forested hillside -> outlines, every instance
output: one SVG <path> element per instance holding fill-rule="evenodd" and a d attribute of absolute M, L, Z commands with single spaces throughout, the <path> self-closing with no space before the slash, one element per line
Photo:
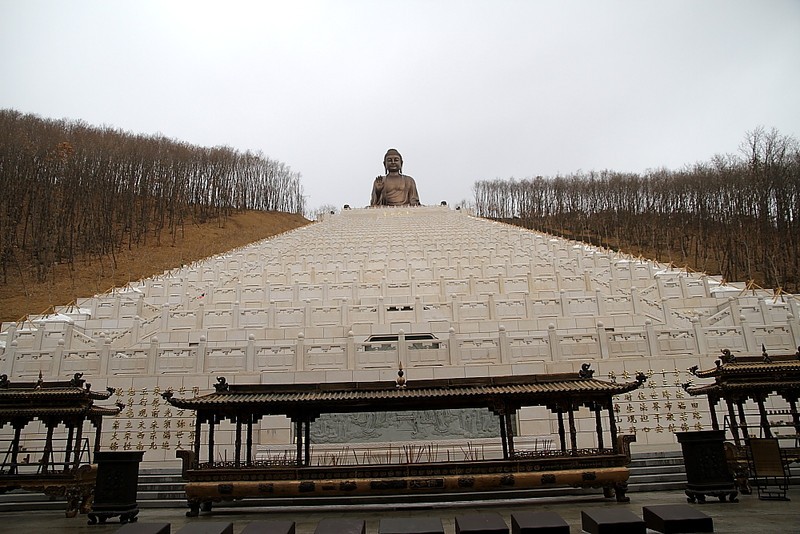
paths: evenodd
<path fill-rule="evenodd" d="M 187 224 L 201 224 L 211 220 L 223 225 L 231 214 L 245 210 L 276 211 L 303 214 L 304 198 L 299 174 L 283 163 L 272 160 L 259 153 L 242 152 L 226 147 L 199 147 L 158 136 L 137 135 L 107 127 L 94 127 L 78 121 L 50 120 L 9 110 L 0 110 L 0 276 L 0 283 L 7 283 L 11 272 L 26 276 L 32 268 L 35 281 L 44 282 L 58 264 L 74 265 L 76 261 L 109 256 L 112 264 L 122 248 L 130 250 L 148 243 L 174 243 L 184 231 Z"/>
<path fill-rule="evenodd" d="M 795 293 L 800 292 L 800 148 L 795 138 L 759 128 L 747 133 L 736 155 L 721 156 L 675 171 L 661 169 L 639 174 L 604 171 L 520 180 L 487 180 L 474 183 L 475 206 L 478 216 L 499 219 L 526 227 L 617 249 L 633 254 L 723 276 L 727 281 L 750 281 L 763 287 L 778 288 Z"/>

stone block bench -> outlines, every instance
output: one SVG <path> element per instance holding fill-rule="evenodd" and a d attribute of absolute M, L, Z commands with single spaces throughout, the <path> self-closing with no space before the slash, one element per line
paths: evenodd
<path fill-rule="evenodd" d="M 582 529 L 590 534 L 646 534 L 646 528 L 644 520 L 627 510 L 621 509 L 610 509 L 599 508 L 581 511 L 582 521 Z"/>
<path fill-rule="evenodd" d="M 455 530 L 456 534 L 508 534 L 509 530 L 507 525 L 500 514 L 491 512 L 493 513 L 483 513 L 463 515 L 455 517 Z"/>
<path fill-rule="evenodd" d="M 512 534 L 569 534 L 570 530 L 568 523 L 556 512 L 516 512 L 511 515 L 512 530 Z"/>
<path fill-rule="evenodd" d="M 687 504 L 670 504 L 666 505 L 643 506 L 643 518 L 648 528 L 666 534 L 706 532 L 714 532 L 712 518 Z"/>

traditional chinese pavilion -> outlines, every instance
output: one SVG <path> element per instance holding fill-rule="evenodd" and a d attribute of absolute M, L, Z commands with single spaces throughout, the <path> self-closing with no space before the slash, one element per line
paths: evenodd
<path fill-rule="evenodd" d="M 561 485 L 604 488 L 604 494 L 625 502 L 632 436 L 618 435 L 614 415 L 613 396 L 636 390 L 645 380 L 644 374 L 629 382 L 617 383 L 595 379 L 587 363 L 579 373 L 421 380 L 406 383 L 401 369 L 396 382 L 259 385 L 232 385 L 220 376 L 214 393 L 192 398 L 175 398 L 170 391 L 163 395 L 174 407 L 196 411 L 194 450 L 177 452 L 182 459 L 190 516 L 199 513 L 200 506 L 209 509 L 212 502 L 253 497 L 318 497 L 349 495 L 424 494 L 474 490 L 489 491 L 530 488 L 545 485 Z M 309 426 L 323 413 L 346 413 L 452 409 L 487 408 L 498 417 L 503 457 L 495 460 L 417 461 L 407 458 L 402 463 L 313 465 Z M 515 446 L 512 420 L 517 410 L 529 406 L 544 406 L 557 417 L 559 448 L 542 452 L 521 450 Z M 253 458 L 253 425 L 263 416 L 283 415 L 292 420 L 297 455 L 285 462 L 261 462 Z M 224 460 L 215 457 L 215 428 L 226 420 L 235 425 L 234 459 Z M 575 414 L 584 408 L 594 414 L 597 442 L 587 447 L 578 443 Z"/>
<path fill-rule="evenodd" d="M 691 369 L 697 378 L 714 379 L 712 383 L 695 386 L 685 386 L 686 391 L 692 396 L 707 395 L 713 428 L 718 431 L 720 427 L 716 406 L 724 399 L 732 437 L 737 447 L 741 447 L 749 437 L 773 437 L 773 428 L 780 426 L 793 428 L 795 437 L 800 436 L 800 417 L 797 406 L 798 396 L 800 392 L 800 348 L 795 355 L 770 356 L 764 349 L 761 356 L 735 356 L 729 350 L 724 350 L 720 359 L 716 360 L 715 367 L 705 370 Z M 775 410 L 770 414 L 766 406 L 767 400 L 774 395 L 781 397 L 788 405 L 788 410 Z M 747 419 L 745 405 L 749 399 L 755 402 L 758 408 L 758 424 L 754 425 Z M 786 415 L 790 421 L 784 421 L 781 415 Z"/>
<path fill-rule="evenodd" d="M 5 444 L 0 469 L 0 493 L 16 489 L 42 492 L 52 497 L 67 498 L 67 517 L 74 517 L 79 510 L 83 513 L 87 512 L 95 485 L 96 469 L 91 463 L 92 454 L 99 451 L 103 416 L 117 416 L 121 407 L 104 407 L 95 405 L 95 401 L 108 399 L 114 390 L 110 388 L 106 391 L 93 391 L 79 372 L 70 381 L 44 382 L 40 374 L 39 381 L 26 383 L 12 383 L 6 375 L 0 375 L 0 428 L 8 424 L 14 429 L 13 438 Z M 92 446 L 83 431 L 87 420 L 95 427 Z M 45 427 L 43 440 L 40 431 L 33 422 L 38 421 Z M 32 437 L 26 438 L 25 433 L 31 429 Z"/>

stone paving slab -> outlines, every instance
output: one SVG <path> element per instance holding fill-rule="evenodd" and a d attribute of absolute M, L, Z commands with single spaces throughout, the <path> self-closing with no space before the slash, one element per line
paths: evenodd
<path fill-rule="evenodd" d="M 365 519 L 367 534 L 377 534 L 381 518 L 418 517 L 441 518 L 446 534 L 455 534 L 454 518 L 458 515 L 480 512 L 497 512 L 511 525 L 511 513 L 527 511 L 552 511 L 557 513 L 571 526 L 571 532 L 581 533 L 581 510 L 597 508 L 624 509 L 641 516 L 643 506 L 687 503 L 682 491 L 669 492 L 632 492 L 630 503 L 617 503 L 597 497 L 542 498 L 524 501 L 506 501 L 416 504 L 412 506 L 399 506 L 319 507 L 275 508 L 239 507 L 233 508 L 215 507 L 213 513 L 194 518 L 186 518 L 184 508 L 141 510 L 140 521 L 151 523 L 171 523 L 171 532 L 176 532 L 186 524 L 197 522 L 232 522 L 234 534 L 241 534 L 248 523 L 269 519 L 296 521 L 296 534 L 313 534 L 318 522 L 325 518 Z M 797 526 L 800 522 L 800 507 L 791 504 L 800 500 L 800 488 L 792 487 L 789 491 L 790 503 L 759 500 L 756 495 L 741 496 L 739 503 L 709 502 L 703 505 L 689 505 L 713 518 L 715 532 L 730 534 L 765 532 L 770 534 L 797 533 Z M 38 513 L 22 512 L 0 512 L 0 534 L 14 534 L 21 532 L 64 534 L 113 534 L 122 526 L 116 522 L 88 526 L 86 516 L 65 519 L 62 511 L 46 511 Z"/>

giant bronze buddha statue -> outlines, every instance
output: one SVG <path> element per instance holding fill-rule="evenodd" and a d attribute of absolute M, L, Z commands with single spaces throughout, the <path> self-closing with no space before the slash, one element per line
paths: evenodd
<path fill-rule="evenodd" d="M 370 206 L 420 206 L 419 197 L 414 179 L 402 174 L 403 158 L 396 149 L 389 149 L 384 158 L 385 175 L 376 177 L 373 184 Z"/>

